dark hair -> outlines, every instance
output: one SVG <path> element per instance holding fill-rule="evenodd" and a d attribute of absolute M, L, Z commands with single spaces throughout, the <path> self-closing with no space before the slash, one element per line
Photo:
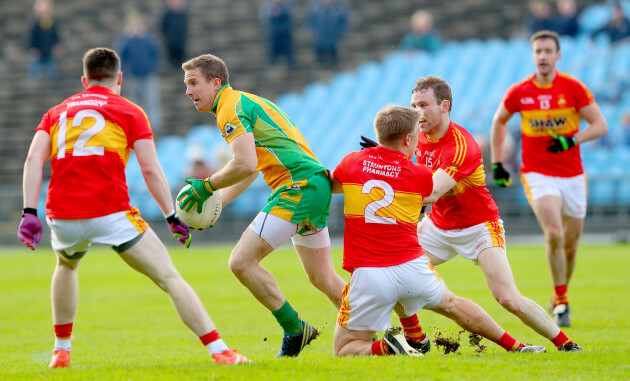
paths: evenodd
<path fill-rule="evenodd" d="M 426 77 L 422 77 L 418 79 L 412 92 L 413 93 L 427 89 L 432 89 L 436 98 L 437 104 L 441 104 L 442 100 L 449 100 L 449 113 L 452 108 L 452 94 L 451 89 L 447 82 L 441 78 L 436 76 L 430 75 Z"/>
<path fill-rule="evenodd" d="M 99 47 L 88 50 L 83 57 L 83 68 L 84 76 L 87 78 L 88 82 L 95 81 L 108 81 L 116 78 L 120 70 L 120 59 L 117 53 L 113 49 L 102 47 Z"/>
<path fill-rule="evenodd" d="M 200 68 L 208 81 L 214 78 L 217 78 L 221 80 L 221 85 L 225 85 L 229 83 L 229 74 L 226 65 L 222 59 L 212 54 L 204 54 L 189 60 L 182 64 L 182 70 L 187 71 Z"/>
<path fill-rule="evenodd" d="M 552 39 L 555 43 L 558 51 L 560 51 L 560 38 L 558 34 L 556 32 L 548 30 L 542 30 L 533 34 L 531 38 L 530 37 L 530 42 L 533 46 L 534 41 L 541 39 Z"/>

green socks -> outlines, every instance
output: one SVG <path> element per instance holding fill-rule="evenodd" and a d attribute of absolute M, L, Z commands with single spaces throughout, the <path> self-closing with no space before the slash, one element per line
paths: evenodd
<path fill-rule="evenodd" d="M 289 335 L 294 335 L 299 334 L 302 330 L 302 325 L 301 321 L 298 316 L 297 312 L 293 309 L 287 300 L 281 308 L 275 311 L 272 311 L 273 316 L 275 317 L 277 321 L 282 327 L 285 333 Z"/>

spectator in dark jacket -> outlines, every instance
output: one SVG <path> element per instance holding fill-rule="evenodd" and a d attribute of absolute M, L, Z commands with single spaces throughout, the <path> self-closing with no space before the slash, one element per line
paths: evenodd
<path fill-rule="evenodd" d="M 128 15 L 124 33 L 118 44 L 118 51 L 120 56 L 122 69 L 126 85 L 123 89 L 123 95 L 143 108 L 148 116 L 153 130 L 157 132 L 161 129 L 162 122 L 161 107 L 161 101 L 158 71 L 160 60 L 159 47 L 154 37 L 150 35 L 139 13 L 134 12 Z"/>
<path fill-rule="evenodd" d="M 161 30 L 165 44 L 169 63 L 174 67 L 180 69 L 182 64 L 186 59 L 186 50 L 188 27 L 188 12 L 186 0 L 167 0 L 167 8 L 163 15 L 161 25 Z"/>
<path fill-rule="evenodd" d="M 577 6 L 576 5 L 575 0 L 558 0 L 556 5 L 557 9 L 557 14 L 554 20 L 554 26 L 553 30 L 561 36 L 566 36 L 575 37 L 578 35 L 580 26 L 579 25 Z"/>
<path fill-rule="evenodd" d="M 315 53 L 317 62 L 323 65 L 334 66 L 338 63 L 338 44 L 349 30 L 350 24 L 350 19 L 348 6 L 340 1 L 336 0 L 312 0 L 308 7 L 307 16 L 307 26 L 312 35 Z"/>
<path fill-rule="evenodd" d="M 617 3 L 614 8 L 612 17 L 609 22 L 608 22 L 600 28 L 594 31 L 592 34 L 593 37 L 601 33 L 607 34 L 610 38 L 610 42 L 613 43 L 617 42 L 630 36 L 630 20 L 625 15 L 621 4 Z"/>
<path fill-rule="evenodd" d="M 56 56 L 61 54 L 62 49 L 56 23 L 53 17 L 53 3 L 49 0 L 36 0 L 34 4 L 34 14 L 35 18 L 32 23 L 29 39 L 29 50 L 30 55 L 29 72 L 30 77 L 34 79 L 38 79 L 43 71 L 47 78 L 54 81 L 58 78 L 58 73 Z"/>
<path fill-rule="evenodd" d="M 293 36 L 292 16 L 293 8 L 292 4 L 287 0 L 269 0 L 262 3 L 260 10 L 260 18 L 267 28 L 269 56 L 271 65 L 275 65 L 280 57 L 284 57 L 289 68 L 294 67 Z"/>
<path fill-rule="evenodd" d="M 529 3 L 529 13 L 526 19 L 526 28 L 528 35 L 528 37 L 541 30 L 554 30 L 555 23 L 554 22 L 554 12 L 550 5 L 544 0 L 531 0 Z"/>

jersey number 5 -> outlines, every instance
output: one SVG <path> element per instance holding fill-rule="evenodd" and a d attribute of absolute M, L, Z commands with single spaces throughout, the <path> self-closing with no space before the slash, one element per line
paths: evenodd
<path fill-rule="evenodd" d="M 395 194 L 393 189 L 387 182 L 380 180 L 369 180 L 362 186 L 362 193 L 367 194 L 371 193 L 372 189 L 377 188 L 384 191 L 384 195 L 381 199 L 370 202 L 365 208 L 364 216 L 366 223 L 370 223 L 389 224 L 396 225 L 397 223 L 395 218 L 379 216 L 376 216 L 376 212 L 380 209 L 386 208 L 393 203 Z"/>
<path fill-rule="evenodd" d="M 103 130 L 106 124 L 105 119 L 98 111 L 90 109 L 85 109 L 78 112 L 74 117 L 71 127 L 76 127 L 81 126 L 85 118 L 91 118 L 95 119 L 94 125 L 80 133 L 75 142 L 73 148 L 72 155 L 77 156 L 104 155 L 104 146 L 93 146 L 85 147 L 85 144 L 94 136 Z M 67 135 L 68 124 L 67 119 L 67 111 L 60 114 L 59 125 L 59 130 L 57 143 L 58 151 L 57 160 L 66 157 Z"/>

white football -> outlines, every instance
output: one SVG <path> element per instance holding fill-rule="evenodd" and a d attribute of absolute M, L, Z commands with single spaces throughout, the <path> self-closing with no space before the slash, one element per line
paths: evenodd
<path fill-rule="evenodd" d="M 214 224 L 218 219 L 222 211 L 222 201 L 220 195 L 216 192 L 204 202 L 201 213 L 197 213 L 197 206 L 193 207 L 190 212 L 188 212 L 180 208 L 183 200 L 178 200 L 183 192 L 190 188 L 191 184 L 188 184 L 182 188 L 178 194 L 176 200 L 176 210 L 177 214 L 181 220 L 189 225 L 193 228 L 200 229 L 206 228 Z"/>

